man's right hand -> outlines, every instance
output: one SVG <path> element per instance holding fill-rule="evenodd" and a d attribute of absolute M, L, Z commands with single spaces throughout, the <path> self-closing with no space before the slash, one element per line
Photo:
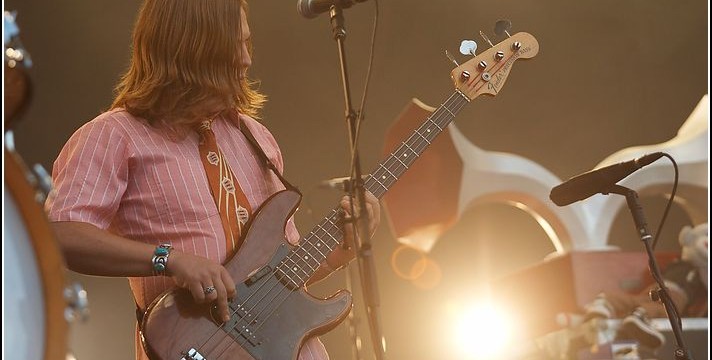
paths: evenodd
<path fill-rule="evenodd" d="M 227 270 L 221 265 L 209 259 L 202 257 L 184 253 L 175 250 L 170 253 L 169 261 L 167 265 L 167 274 L 171 276 L 179 287 L 188 289 L 197 303 L 209 303 L 216 302 L 218 313 L 224 323 L 230 319 L 230 313 L 228 305 L 228 299 L 234 297 L 236 293 L 235 283 Z"/>

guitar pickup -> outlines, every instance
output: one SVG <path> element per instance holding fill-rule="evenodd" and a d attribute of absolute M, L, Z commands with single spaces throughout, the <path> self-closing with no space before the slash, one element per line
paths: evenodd
<path fill-rule="evenodd" d="M 269 266 L 264 266 L 264 267 L 260 269 L 254 273 L 244 282 L 247 286 L 251 286 L 265 276 L 270 274 L 272 272 L 272 268 Z"/>
<path fill-rule="evenodd" d="M 254 347 L 261 345 L 263 339 L 252 329 L 256 325 L 256 318 L 241 304 L 239 299 L 237 299 L 237 305 L 233 304 L 230 304 L 230 309 L 236 316 L 232 316 L 230 320 L 222 326 L 228 333 L 231 337 L 240 342 L 244 339 L 246 340 Z"/>
<path fill-rule="evenodd" d="M 255 321 L 252 315 L 243 305 L 243 304 L 239 298 L 235 298 L 229 305 L 230 311 L 231 309 L 232 314 L 237 315 L 237 317 L 244 319 L 249 323 Z"/>

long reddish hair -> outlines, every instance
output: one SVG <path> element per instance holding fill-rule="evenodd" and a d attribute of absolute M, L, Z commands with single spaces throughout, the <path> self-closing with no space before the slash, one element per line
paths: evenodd
<path fill-rule="evenodd" d="M 132 54 L 129 67 L 116 87 L 116 96 L 111 108 L 123 107 L 133 115 L 146 119 L 150 124 L 183 125 L 190 126 L 221 111 L 235 111 L 256 117 L 266 98 L 254 89 L 256 83 L 240 76 L 241 70 L 241 11 L 247 11 L 247 0 L 146 0 L 141 8 L 134 28 Z"/>

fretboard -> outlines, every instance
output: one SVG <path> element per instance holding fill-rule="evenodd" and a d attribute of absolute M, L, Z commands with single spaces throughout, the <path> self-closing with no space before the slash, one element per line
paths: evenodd
<path fill-rule="evenodd" d="M 457 90 L 431 114 L 421 126 L 417 129 L 366 178 L 364 183 L 365 189 L 371 192 L 378 198 L 382 197 L 410 167 L 429 146 L 432 142 L 454 119 L 459 112 L 470 100 Z M 328 215 L 305 236 L 301 240 L 299 246 L 292 250 L 279 265 L 278 272 L 287 279 L 293 286 L 298 287 L 304 285 L 326 258 L 328 254 L 341 244 L 343 234 L 341 230 L 342 220 L 339 208 L 335 208 L 330 211 Z"/>

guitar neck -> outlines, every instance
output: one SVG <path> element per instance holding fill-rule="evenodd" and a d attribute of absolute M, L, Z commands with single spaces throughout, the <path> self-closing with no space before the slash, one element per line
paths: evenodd
<path fill-rule="evenodd" d="M 389 157 L 379 164 L 375 170 L 365 180 L 365 188 L 380 199 L 399 179 L 429 146 L 432 142 L 454 119 L 459 112 L 470 100 L 460 91 L 456 91 L 427 118 L 425 122 L 408 137 Z"/>
<path fill-rule="evenodd" d="M 470 100 L 460 91 L 456 90 L 429 116 L 421 126 L 417 129 L 367 177 L 364 183 L 364 187 L 378 198 L 382 197 L 410 167 L 429 146 L 432 142 L 454 119 L 459 112 Z M 299 246 L 292 250 L 279 265 L 279 271 L 292 281 L 294 286 L 302 286 L 314 273 L 330 252 L 340 246 L 343 235 L 341 230 L 342 224 L 342 219 L 339 208 L 333 208 L 329 214 L 306 235 L 302 239 Z"/>

